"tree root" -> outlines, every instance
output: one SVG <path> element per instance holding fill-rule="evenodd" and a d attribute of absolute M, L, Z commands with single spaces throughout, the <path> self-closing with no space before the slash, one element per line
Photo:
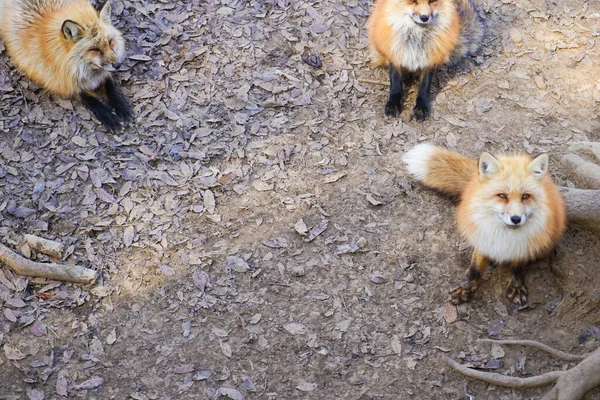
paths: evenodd
<path fill-rule="evenodd" d="M 567 212 L 567 217 L 569 221 L 574 222 L 596 231 L 600 230 L 600 190 L 588 190 L 560 187 L 561 192 L 565 200 Z"/>
<path fill-rule="evenodd" d="M 36 277 L 41 277 L 54 280 L 65 281 L 79 283 L 91 283 L 97 278 L 97 272 L 91 269 L 76 265 L 52 263 L 45 263 L 35 262 L 22 257 L 4 245 L 0 243 L 0 261 L 9 267 L 16 273 L 20 275 Z"/>
<path fill-rule="evenodd" d="M 503 340 L 483 339 L 479 339 L 478 342 L 485 343 L 495 343 L 501 345 L 519 345 L 532 347 L 545 352 L 551 355 L 560 360 L 567 361 L 579 361 L 583 360 L 590 355 L 589 353 L 581 355 L 571 354 L 573 353 L 567 353 L 553 348 L 540 342 L 532 340 Z"/>
<path fill-rule="evenodd" d="M 586 355 L 579 356 L 563 352 L 552 348 L 539 342 L 528 340 L 502 340 L 498 341 L 485 339 L 481 342 L 530 346 L 544 351 L 560 359 L 567 360 L 582 360 L 574 367 L 564 371 L 553 371 L 537 376 L 525 378 L 511 377 L 500 374 L 475 370 L 465 366 L 444 355 L 444 360 L 452 369 L 468 377 L 480 380 L 494 385 L 517 389 L 522 389 L 543 386 L 554 383 L 552 389 L 543 396 L 542 400 L 580 400 L 587 392 L 600 385 L 600 348 Z"/>

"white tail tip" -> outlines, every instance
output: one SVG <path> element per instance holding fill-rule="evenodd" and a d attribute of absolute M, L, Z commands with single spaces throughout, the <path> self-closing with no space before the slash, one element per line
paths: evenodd
<path fill-rule="evenodd" d="M 430 159 L 436 148 L 435 146 L 427 143 L 423 143 L 416 146 L 403 155 L 403 159 L 406 169 L 412 176 L 418 180 L 423 180 L 426 176 L 428 171 Z"/>

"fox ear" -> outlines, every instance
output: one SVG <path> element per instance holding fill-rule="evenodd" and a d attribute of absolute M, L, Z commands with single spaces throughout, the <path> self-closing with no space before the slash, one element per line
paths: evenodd
<path fill-rule="evenodd" d="M 479 171 L 480 177 L 490 177 L 497 172 L 500 167 L 500 164 L 496 158 L 490 154 L 486 152 L 481 154 L 479 161 Z"/>
<path fill-rule="evenodd" d="M 542 154 L 534 159 L 528 166 L 528 168 L 535 177 L 540 178 L 544 177 L 546 175 L 548 168 L 548 162 L 549 158 L 547 154 Z"/>
<path fill-rule="evenodd" d="M 77 42 L 83 35 L 83 28 L 78 24 L 70 20 L 65 20 L 62 25 L 62 31 L 63 35 L 66 39 L 70 41 Z"/>
<path fill-rule="evenodd" d="M 103 21 L 107 23 L 111 23 L 111 7 L 110 0 L 107 0 L 100 11 L 100 17 Z"/>

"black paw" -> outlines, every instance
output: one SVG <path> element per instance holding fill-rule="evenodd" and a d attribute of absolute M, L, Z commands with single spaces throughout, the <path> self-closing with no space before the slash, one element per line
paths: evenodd
<path fill-rule="evenodd" d="M 429 104 L 417 102 L 417 103 L 413 109 L 413 118 L 417 121 L 421 122 L 427 119 L 430 115 L 430 106 Z"/>
<path fill-rule="evenodd" d="M 100 115 L 96 114 L 97 118 L 108 131 L 118 131 L 123 129 L 123 124 L 119 116 L 112 113 L 104 113 Z"/>
<path fill-rule="evenodd" d="M 385 106 L 384 112 L 385 116 L 390 117 L 394 117 L 394 118 L 399 116 L 401 112 L 401 103 L 398 102 L 388 101 Z"/>
<path fill-rule="evenodd" d="M 122 102 L 124 103 L 115 106 L 114 111 L 115 113 L 120 119 L 122 121 L 126 124 L 133 122 L 133 113 L 131 107 L 126 102 Z"/>

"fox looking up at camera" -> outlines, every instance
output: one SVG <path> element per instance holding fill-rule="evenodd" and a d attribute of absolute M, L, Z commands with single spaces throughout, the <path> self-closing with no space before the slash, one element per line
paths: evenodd
<path fill-rule="evenodd" d="M 548 156 L 544 154 L 532 159 L 526 154 L 493 156 L 483 152 L 478 161 L 429 144 L 419 144 L 402 156 L 408 172 L 425 185 L 439 191 L 459 198 L 456 214 L 457 227 L 463 237 L 473 248 L 471 264 L 466 273 L 466 278 L 451 293 L 451 302 L 458 305 L 470 299 L 486 266 L 492 262 L 508 265 L 514 274 L 507 290 L 507 298 L 518 305 L 526 305 L 528 292 L 525 285 L 524 276 L 527 264 L 548 255 L 563 235 L 566 224 L 564 201 L 548 173 Z"/>
<path fill-rule="evenodd" d="M 124 41 L 121 34 L 112 24 L 110 18 L 110 1 L 107 1 L 99 12 L 86 0 L 0 0 L 0 36 L 4 42 L 8 55 L 17 67 L 31 79 L 53 94 L 67 98 L 79 98 L 108 129 L 117 129 L 124 123 L 132 121 L 132 115 L 130 107 L 112 80 L 111 72 L 120 65 L 124 57 Z"/>
<path fill-rule="evenodd" d="M 400 114 L 403 91 L 402 77 L 406 74 L 422 74 L 415 106 L 413 110 L 413 117 L 420 122 L 430 115 L 430 92 L 432 80 L 436 69 L 446 64 L 453 64 L 478 50 L 484 35 L 484 26 L 476 11 L 472 0 L 376 0 L 369 22 L 369 39 L 371 47 L 372 64 L 376 66 L 389 64 L 390 86 L 389 98 L 385 108 L 385 115 L 395 117 Z"/>

